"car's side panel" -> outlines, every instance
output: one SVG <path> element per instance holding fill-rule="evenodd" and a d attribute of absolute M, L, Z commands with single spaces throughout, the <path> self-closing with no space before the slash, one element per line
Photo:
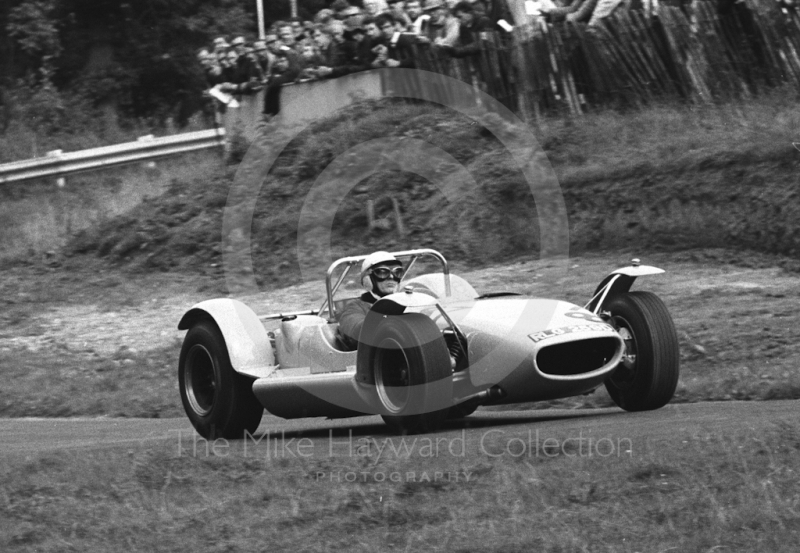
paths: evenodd
<path fill-rule="evenodd" d="M 210 318 L 217 324 L 224 338 L 232 366 L 237 372 L 255 377 L 268 376 L 275 368 L 275 360 L 270 340 L 262 323 L 250 308 L 238 300 L 227 298 L 220 298 L 205 301 L 195 305 L 183 316 L 177 328 L 187 330 L 199 321 Z"/>
<path fill-rule="evenodd" d="M 331 418 L 349 417 L 375 413 L 377 409 L 364 390 L 355 383 L 354 372 L 343 372 L 315 375 L 279 377 L 279 371 L 274 376 L 256 380 L 253 387 L 254 394 L 270 413 L 287 419 L 324 416 Z"/>
<path fill-rule="evenodd" d="M 335 347 L 337 323 L 328 323 L 325 319 L 315 316 L 299 316 L 293 319 L 282 321 L 280 333 L 276 333 L 276 348 L 281 370 L 290 369 L 308 368 L 310 373 L 314 374 L 318 373 L 339 372 L 355 369 L 356 352 L 340 350 Z M 279 371 L 279 375 L 284 374 Z"/>

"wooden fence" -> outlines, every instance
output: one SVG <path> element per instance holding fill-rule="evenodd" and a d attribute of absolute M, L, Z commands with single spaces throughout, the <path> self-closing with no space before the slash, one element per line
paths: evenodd
<path fill-rule="evenodd" d="M 657 99 L 679 99 L 695 103 L 751 97 L 767 89 L 788 86 L 800 92 L 800 13 L 782 11 L 774 0 L 750 0 L 732 5 L 726 13 L 719 13 L 716 2 L 696 0 L 683 8 L 661 5 L 653 12 L 621 10 L 592 27 L 569 23 L 550 25 L 539 22 L 516 28 L 511 35 L 488 34 L 482 37 L 480 54 L 467 58 L 454 58 L 436 49 L 423 46 L 417 47 L 416 60 L 418 68 L 437 72 L 476 85 L 514 111 L 527 118 L 536 118 L 546 112 L 567 112 L 578 116 L 592 106 L 643 106 Z"/>

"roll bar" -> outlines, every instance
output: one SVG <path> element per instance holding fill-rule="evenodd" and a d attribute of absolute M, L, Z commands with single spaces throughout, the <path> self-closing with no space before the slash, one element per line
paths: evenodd
<path fill-rule="evenodd" d="M 341 258 L 330 265 L 326 273 L 326 289 L 327 297 L 317 312 L 321 315 L 327 307 L 329 311 L 329 318 L 334 319 L 336 314 L 333 297 L 341 284 L 345 279 L 351 268 L 362 262 L 368 255 Z M 445 292 L 446 296 L 450 296 L 451 292 L 449 266 L 447 261 L 441 253 L 432 249 L 416 249 L 388 253 L 399 259 L 406 258 L 411 258 L 406 270 L 406 274 L 420 257 L 432 257 L 440 261 L 444 278 Z M 335 284 L 332 284 L 333 276 L 336 269 L 344 265 L 345 267 L 341 275 L 337 280 Z"/>

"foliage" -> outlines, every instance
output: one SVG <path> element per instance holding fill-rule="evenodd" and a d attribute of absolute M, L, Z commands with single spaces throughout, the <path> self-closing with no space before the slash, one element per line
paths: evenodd
<path fill-rule="evenodd" d="M 57 132 L 69 123 L 62 118 L 59 128 L 57 113 L 69 102 L 84 100 L 95 106 L 107 106 L 124 117 L 135 119 L 148 118 L 156 124 L 164 124 L 171 118 L 184 125 L 192 114 L 204 109 L 202 72 L 195 59 L 195 49 L 210 43 L 215 36 L 241 34 L 254 38 L 257 30 L 255 1 L 225 0 L 10 0 L 4 0 L 0 6 L 0 74 L 7 78 L 0 85 L 19 92 L 13 95 L 21 106 L 13 111 L 16 117 L 22 117 L 50 101 L 53 107 L 47 107 L 46 124 L 34 124 L 35 132 Z M 274 1 L 264 1 L 267 23 L 289 17 L 289 0 Z M 324 0 L 300 0 L 300 16 L 309 17 L 326 4 Z M 33 95 L 37 95 L 30 104 L 26 100 Z"/>
<path fill-rule="evenodd" d="M 6 29 L 10 37 L 14 38 L 23 52 L 30 56 L 32 63 L 37 67 L 48 64 L 51 60 L 58 57 L 62 49 L 56 21 L 52 16 L 56 5 L 56 0 L 24 0 L 22 3 L 12 9 L 9 16 L 9 21 Z"/>

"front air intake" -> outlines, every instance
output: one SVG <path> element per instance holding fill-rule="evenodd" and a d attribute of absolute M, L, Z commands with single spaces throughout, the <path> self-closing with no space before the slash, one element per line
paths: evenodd
<path fill-rule="evenodd" d="M 594 338 L 546 346 L 539 351 L 536 357 L 536 362 L 539 369 L 543 374 L 557 376 L 573 376 L 591 372 L 601 368 L 613 359 L 618 349 L 622 346 L 619 340 L 609 337 Z"/>

